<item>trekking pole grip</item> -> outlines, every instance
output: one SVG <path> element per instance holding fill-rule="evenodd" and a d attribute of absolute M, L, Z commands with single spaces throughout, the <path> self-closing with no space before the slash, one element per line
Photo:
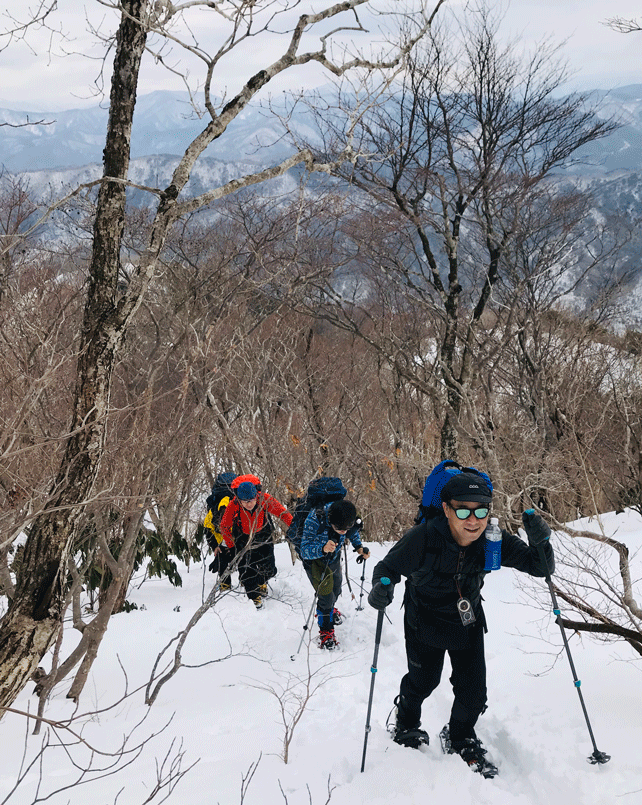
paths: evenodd
<path fill-rule="evenodd" d="M 365 582 L 365 569 L 366 565 L 365 560 L 362 563 L 362 571 L 360 581 L 360 593 L 359 604 L 356 611 L 362 611 L 363 609 L 362 601 L 364 593 L 363 587 Z"/>
<path fill-rule="evenodd" d="M 385 610 L 381 610 L 378 615 L 375 637 L 375 653 L 373 663 L 373 672 L 376 672 L 376 666 L 378 651 L 382 630 L 383 622 L 383 618 Z M 383 586 L 387 586 L 391 584 L 391 580 L 387 577 L 383 577 L 378 580 Z"/>

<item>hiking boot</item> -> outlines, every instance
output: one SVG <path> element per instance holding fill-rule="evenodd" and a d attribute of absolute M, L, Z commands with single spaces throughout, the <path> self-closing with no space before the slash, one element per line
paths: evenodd
<path fill-rule="evenodd" d="M 406 747 L 417 749 L 423 744 L 429 745 L 429 736 L 425 731 L 420 729 L 420 723 L 418 718 L 414 727 L 410 727 L 399 720 L 399 712 L 400 696 L 397 696 L 394 701 L 395 705 L 390 712 L 386 722 L 386 728 L 391 735 L 394 742 Z M 394 715 L 394 724 L 392 720 Z"/>
<path fill-rule="evenodd" d="M 333 627 L 329 629 L 320 629 L 319 636 L 320 643 L 320 648 L 325 649 L 331 650 L 335 649 L 339 645 L 335 635 Z"/>
<path fill-rule="evenodd" d="M 332 620 L 333 626 L 341 625 L 344 621 L 344 617 L 342 613 L 337 609 L 333 607 L 332 616 Z"/>
<path fill-rule="evenodd" d="M 498 773 L 498 768 L 491 761 L 486 758 L 487 750 L 478 738 L 468 738 L 458 741 L 450 741 L 448 725 L 446 725 L 440 734 L 443 751 L 450 754 L 458 754 L 471 769 L 476 772 L 487 778 L 494 778 Z"/>
<path fill-rule="evenodd" d="M 222 581 L 221 580 L 219 587 L 220 591 L 225 592 L 230 591 L 231 589 L 231 585 L 229 579 L 226 580 Z"/>
<path fill-rule="evenodd" d="M 422 745 L 429 745 L 429 735 L 423 730 L 418 727 L 414 728 L 407 728 L 401 725 L 396 724 L 391 731 L 394 743 L 410 748 L 417 749 Z"/>
<path fill-rule="evenodd" d="M 471 766 L 484 762 L 484 757 L 487 753 L 480 740 L 472 738 L 468 738 L 463 741 L 457 741 L 451 742 L 451 752 L 459 754 L 466 763 Z"/>
<path fill-rule="evenodd" d="M 261 596 L 257 596 L 251 600 L 253 601 L 253 602 L 257 610 L 259 610 L 263 608 L 264 604 Z"/>

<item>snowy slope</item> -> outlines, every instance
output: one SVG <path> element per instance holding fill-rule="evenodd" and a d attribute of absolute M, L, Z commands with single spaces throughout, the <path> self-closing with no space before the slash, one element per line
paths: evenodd
<path fill-rule="evenodd" d="M 358 611 L 360 568 L 350 553 L 349 574 L 356 600 L 352 601 L 346 586 L 338 605 L 348 618 L 337 630 L 342 646 L 333 654 L 305 644 L 292 662 L 312 600 L 311 589 L 299 563 L 293 568 L 286 547 L 277 546 L 279 572 L 264 610 L 259 611 L 239 592 L 226 595 L 193 629 L 182 652 L 185 666 L 163 687 L 153 708 L 146 708 L 140 691 L 110 711 L 88 718 L 82 737 L 99 748 L 115 747 L 127 731 L 147 715 L 137 734 L 142 739 L 173 719 L 132 764 L 116 775 L 56 794 L 47 802 L 102 805 L 116 801 L 129 805 L 146 802 L 154 780 L 156 762 L 161 762 L 173 739 L 182 743 L 183 768 L 199 761 L 177 784 L 170 801 L 190 805 L 274 805 L 285 802 L 291 805 L 414 805 L 420 803 L 499 805 L 633 805 L 642 801 L 642 757 L 640 750 L 642 702 L 641 667 L 631 651 L 571 637 L 571 648 L 598 748 L 613 757 L 606 766 L 591 766 L 586 759 L 593 749 L 557 627 L 548 612 L 536 611 L 519 588 L 520 574 L 508 569 L 490 575 L 484 589 L 489 630 L 487 637 L 489 708 L 476 728 L 501 774 L 490 781 L 470 772 L 458 757 L 441 755 L 436 734 L 448 718 L 451 698 L 447 667 L 440 687 L 424 705 L 423 725 L 430 733 L 431 745 L 416 751 L 392 744 L 384 726 L 405 667 L 400 586 L 383 629 L 365 771 L 360 773 L 377 614 L 363 600 L 364 610 Z M 147 581 L 128 597 L 144 608 L 114 617 L 81 702 L 81 712 L 105 707 L 123 695 L 125 668 L 130 691 L 146 683 L 157 654 L 183 629 L 209 589 L 213 576 L 196 566 L 184 571 L 182 590 L 159 580 Z M 24 719 L 9 713 L 1 726 L 3 763 L 0 772 L 0 802 L 32 803 L 40 774 L 34 767 L 9 799 L 3 799 L 15 782 L 25 742 Z M 46 750 L 39 797 L 74 781 L 76 775 L 64 751 Z M 288 765 L 282 763 L 283 737 L 279 697 L 292 709 L 294 696 L 304 696 L 310 677 L 314 691 L 293 734 Z M 631 514 L 605 517 L 608 529 L 624 529 L 631 552 L 642 540 L 641 518 Z M 45 713 L 49 719 L 65 718 L 73 711 L 62 690 Z M 27 736 L 26 758 L 33 756 L 43 737 Z M 36 701 L 25 693 L 15 707 L 34 710 Z M 387 546 L 372 544 L 374 561 L 386 554 Z"/>

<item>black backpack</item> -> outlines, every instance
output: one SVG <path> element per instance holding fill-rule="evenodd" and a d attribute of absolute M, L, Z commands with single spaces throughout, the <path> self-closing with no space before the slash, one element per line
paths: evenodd
<path fill-rule="evenodd" d="M 323 477 L 316 479 L 310 483 L 305 496 L 297 503 L 293 515 L 293 519 L 286 534 L 287 540 L 292 543 L 298 556 L 300 557 L 300 548 L 304 525 L 306 518 L 313 509 L 322 508 L 325 504 L 343 499 L 348 492 L 339 477 Z"/>
<path fill-rule="evenodd" d="M 219 511 L 219 506 L 224 497 L 231 497 L 235 496 L 231 486 L 232 481 L 237 477 L 236 473 L 230 472 L 225 472 L 218 475 L 212 487 L 210 495 L 207 497 L 206 502 L 208 509 L 212 514 L 212 520 L 215 525 L 218 525 L 222 516 L 222 511 Z"/>

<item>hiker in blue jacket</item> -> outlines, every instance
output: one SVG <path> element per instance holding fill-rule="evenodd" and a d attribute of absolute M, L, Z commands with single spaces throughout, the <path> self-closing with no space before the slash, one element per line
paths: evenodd
<path fill-rule="evenodd" d="M 364 560 L 369 556 L 368 549 L 363 547 L 359 534 L 362 523 L 352 502 L 342 499 L 312 510 L 305 520 L 301 542 L 301 556 L 305 571 L 317 594 L 317 616 L 320 632 L 320 648 L 333 649 L 338 645 L 333 627 L 341 622 L 341 615 L 335 607 L 336 601 L 341 593 L 342 584 L 341 561 L 341 549 L 346 539 L 350 540 L 354 548 Z"/>

